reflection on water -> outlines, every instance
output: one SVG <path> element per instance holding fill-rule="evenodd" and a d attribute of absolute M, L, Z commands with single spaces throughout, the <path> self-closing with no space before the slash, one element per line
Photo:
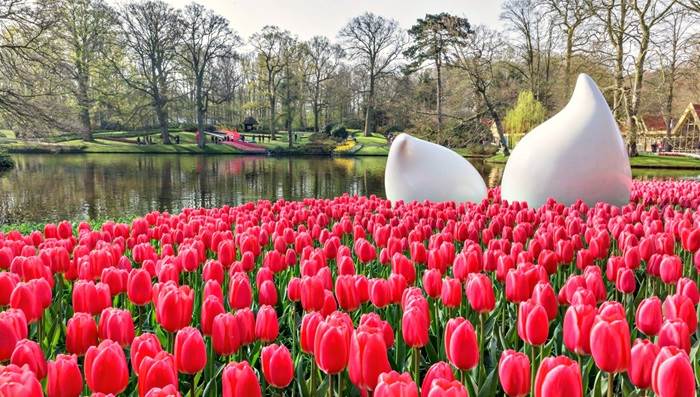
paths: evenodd
<path fill-rule="evenodd" d="M 210 207 L 228 204 L 234 205 L 250 200 L 283 198 L 293 200 L 309 197 L 333 197 L 345 193 L 361 195 L 384 195 L 383 178 L 386 157 L 331 158 L 278 158 L 250 156 L 130 155 L 118 154 L 98 155 L 14 155 L 18 167 L 0 175 L 0 224 L 23 222 L 42 222 L 66 219 L 98 219 L 123 217 L 155 210 L 175 212 L 184 207 Z M 502 174 L 502 167 L 472 161 L 490 186 L 498 185 Z M 675 177 L 695 177 L 697 172 L 669 175 Z M 658 169 L 651 174 L 659 176 Z"/>

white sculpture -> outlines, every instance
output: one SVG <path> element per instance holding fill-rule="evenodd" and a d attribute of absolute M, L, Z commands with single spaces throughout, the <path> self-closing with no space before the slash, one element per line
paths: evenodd
<path fill-rule="evenodd" d="M 463 157 L 451 150 L 442 146 L 416 138 L 408 134 L 403 133 L 395 137 L 389 151 L 385 173 L 385 185 L 386 197 L 393 202 L 400 200 L 405 202 L 429 200 L 435 202 L 451 201 L 460 202 L 479 202 L 487 197 L 487 188 L 479 172 Z"/>
<path fill-rule="evenodd" d="M 629 161 L 619 129 L 603 96 L 592 79 L 587 74 L 581 74 L 568 104 L 558 113 L 525 135 L 510 155 L 503 174 L 501 194 L 503 199 L 510 201 L 525 201 L 532 207 L 539 207 L 550 197 L 569 206 L 579 198 L 591 206 L 600 201 L 616 205 L 623 205 L 629 202 L 632 179 Z"/>

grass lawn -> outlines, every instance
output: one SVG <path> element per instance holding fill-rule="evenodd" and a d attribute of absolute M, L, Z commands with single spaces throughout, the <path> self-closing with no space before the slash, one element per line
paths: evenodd
<path fill-rule="evenodd" d="M 386 139 L 383 135 L 375 133 L 368 137 L 361 132 L 356 132 L 354 135 L 357 142 L 362 145 L 361 149 L 354 153 L 354 155 L 383 156 L 388 155 L 389 147 Z"/>
<path fill-rule="evenodd" d="M 630 158 L 630 163 L 632 168 L 660 168 L 693 169 L 700 169 L 700 159 L 696 159 L 691 157 L 669 156 L 661 156 L 645 154 Z M 488 162 L 505 164 L 508 158 L 502 154 L 498 154 L 487 159 Z"/>

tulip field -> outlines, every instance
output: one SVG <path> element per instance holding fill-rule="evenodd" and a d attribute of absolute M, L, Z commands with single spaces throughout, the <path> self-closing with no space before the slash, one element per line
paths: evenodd
<path fill-rule="evenodd" d="M 209 209 L 188 208 L 177 214 L 151 212 L 128 223 L 105 222 L 99 227 L 62 221 L 25 234 L 15 231 L 0 232 L 0 397 L 32 396 L 223 396 L 227 397 L 294 396 L 456 397 L 465 396 L 696 396 L 700 368 L 698 319 L 700 252 L 700 182 L 659 180 L 633 183 L 631 203 L 623 207 L 579 202 L 567 207 L 552 200 L 540 208 L 502 201 L 497 188 L 482 203 L 393 203 L 378 197 L 261 201 Z"/>

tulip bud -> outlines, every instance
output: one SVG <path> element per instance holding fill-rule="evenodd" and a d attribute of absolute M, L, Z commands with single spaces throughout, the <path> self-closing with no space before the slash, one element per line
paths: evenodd
<path fill-rule="evenodd" d="M 688 356 L 686 352 L 675 347 L 670 346 L 662 348 L 653 363 L 651 379 L 652 381 L 652 389 L 656 395 L 660 397 L 675 396 L 695 396 L 696 386 L 694 372 Z"/>
<path fill-rule="evenodd" d="M 267 382 L 274 387 L 280 389 L 286 388 L 290 384 L 294 377 L 294 367 L 291 355 L 288 349 L 283 345 L 272 344 L 263 347 L 261 355 L 263 374 Z"/>
<path fill-rule="evenodd" d="M 136 305 L 145 305 L 152 301 L 152 290 L 151 277 L 149 272 L 141 267 L 130 270 L 127 281 L 127 295 L 130 301 Z"/>
<path fill-rule="evenodd" d="M 94 392 L 118 394 L 124 391 L 128 385 L 129 375 L 125 355 L 122 349 L 116 342 L 109 340 L 104 340 L 97 346 L 91 346 L 88 350 L 85 356 L 84 372 L 86 381 L 90 390 Z M 109 377 L 104 375 L 109 373 Z"/>
<path fill-rule="evenodd" d="M 206 364 L 207 360 L 206 348 L 201 334 L 198 329 L 191 327 L 186 327 L 179 330 L 176 336 L 174 354 L 178 372 L 192 375 L 203 370 Z"/>
<path fill-rule="evenodd" d="M 409 373 L 404 373 L 400 374 L 395 371 L 391 371 L 380 374 L 378 380 L 374 393 L 374 397 L 418 397 L 418 390 Z"/>
<path fill-rule="evenodd" d="M 632 384 L 641 389 L 648 389 L 651 385 L 651 374 L 653 364 L 660 350 L 659 346 L 646 339 L 636 339 L 631 350 L 631 358 L 628 370 L 628 376 Z"/>
<path fill-rule="evenodd" d="M 261 397 L 262 393 L 259 383 L 254 371 L 246 361 L 241 362 L 232 362 L 226 365 L 222 374 L 222 382 L 223 388 L 222 393 L 222 397 Z"/>
<path fill-rule="evenodd" d="M 535 397 L 544 397 L 561 395 L 563 391 L 566 391 L 568 397 L 581 397 L 583 396 L 581 371 L 577 363 L 566 356 L 559 356 L 555 357 L 546 357 L 542 361 L 536 375 L 534 391 Z"/>
<path fill-rule="evenodd" d="M 518 352 L 509 349 L 503 352 L 499 361 L 498 368 L 498 373 L 500 382 L 505 394 L 511 397 L 522 397 L 528 395 L 530 390 L 530 362 L 527 356 L 523 353 Z"/>
<path fill-rule="evenodd" d="M 134 338 L 130 348 L 130 359 L 133 372 L 138 374 L 141 362 L 147 357 L 153 357 L 162 350 L 160 342 L 154 334 L 148 333 L 144 333 Z"/>
<path fill-rule="evenodd" d="M 233 314 L 224 312 L 216 316 L 213 321 L 211 336 L 214 350 L 218 355 L 227 356 L 234 354 L 238 349 L 241 343 L 240 339 L 238 319 Z"/>
<path fill-rule="evenodd" d="M 258 340 L 269 343 L 275 340 L 279 333 L 279 325 L 277 315 L 275 309 L 270 306 L 261 306 L 258 311 L 255 323 L 255 335 Z"/>
<path fill-rule="evenodd" d="M 0 363 L 9 360 L 13 352 L 18 341 L 27 338 L 28 334 L 28 330 L 26 318 L 23 311 L 15 309 L 11 309 L 0 312 L 0 341 Z"/>
<path fill-rule="evenodd" d="M 450 382 L 455 380 L 451 367 L 447 362 L 441 361 L 434 364 L 429 368 L 424 377 L 421 389 L 421 397 L 427 397 L 431 389 L 434 382 L 441 379 Z"/>
<path fill-rule="evenodd" d="M 663 320 L 662 313 L 662 307 L 661 302 L 658 297 L 652 296 L 641 301 L 637 308 L 635 316 L 635 325 L 639 330 L 648 336 L 654 336 L 658 334 Z"/>
<path fill-rule="evenodd" d="M 32 371 L 27 367 L 21 367 L 11 364 L 6 366 L 0 366 L 0 396 L 6 396 L 39 397 L 43 397 L 42 387 Z"/>
<path fill-rule="evenodd" d="M 595 320 L 590 336 L 591 346 L 591 353 L 596 364 L 602 371 L 610 373 L 624 372 L 628 368 L 630 357 L 630 337 L 629 328 L 625 319 L 605 317 L 604 315 L 598 315 Z"/>
<path fill-rule="evenodd" d="M 444 339 L 446 355 L 451 363 L 457 368 L 461 370 L 469 370 L 475 367 L 479 362 L 479 351 L 476 333 L 471 323 L 467 320 L 461 317 L 449 319 L 445 328 L 445 335 Z"/>
<path fill-rule="evenodd" d="M 145 357 L 141 363 L 138 370 L 138 384 L 139 396 L 144 397 L 152 388 L 163 388 L 169 385 L 173 386 L 177 391 L 178 383 L 178 379 L 175 361 L 170 353 L 165 351 L 161 351 L 152 357 Z"/>
<path fill-rule="evenodd" d="M 31 340 L 25 339 L 18 341 L 11 356 L 10 363 L 19 366 L 27 365 L 32 372 L 36 375 L 37 379 L 42 379 L 46 376 L 47 368 L 47 363 L 43 352 L 39 344 Z"/>
<path fill-rule="evenodd" d="M 519 303 L 518 318 L 517 326 L 518 334 L 523 341 L 534 346 L 538 346 L 545 343 L 548 337 L 549 329 L 548 316 L 545 307 L 530 300 Z"/>
<path fill-rule="evenodd" d="M 129 311 L 113 308 L 106 308 L 101 312 L 98 328 L 98 334 L 101 340 L 110 339 L 118 343 L 123 347 L 127 346 L 133 341 L 135 334 L 135 329 L 131 315 Z"/>
<path fill-rule="evenodd" d="M 382 330 L 378 328 L 367 325 L 361 325 L 354 331 L 350 345 L 348 371 L 350 379 L 355 386 L 362 391 L 374 390 L 377 384 L 378 376 L 383 373 L 391 370 L 387 354 L 387 348 Z"/>
<path fill-rule="evenodd" d="M 75 313 L 72 318 L 68 320 L 66 330 L 66 349 L 69 353 L 81 356 L 85 355 L 89 347 L 98 345 L 98 328 L 93 317 L 87 313 Z"/>
<path fill-rule="evenodd" d="M 493 310 L 495 306 L 495 298 L 492 283 L 488 276 L 482 273 L 470 273 L 466 285 L 466 294 L 470 305 L 473 310 L 479 313 L 487 313 Z"/>

